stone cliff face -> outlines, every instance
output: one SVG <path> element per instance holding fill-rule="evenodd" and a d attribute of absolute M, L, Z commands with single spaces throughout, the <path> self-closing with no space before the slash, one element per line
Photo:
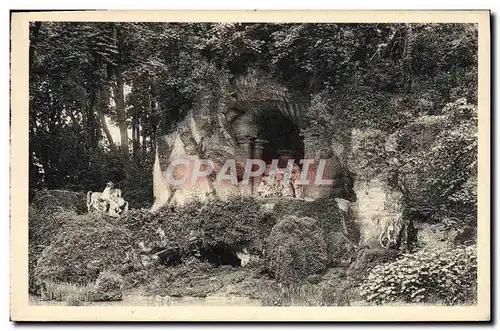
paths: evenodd
<path fill-rule="evenodd" d="M 361 231 L 360 245 L 371 247 L 378 247 L 383 239 L 381 236 L 389 225 L 399 221 L 402 216 L 402 210 L 398 203 L 400 197 L 398 193 L 387 189 L 383 183 L 378 179 L 374 179 L 369 181 L 358 181 L 353 188 L 356 194 L 357 200 L 352 207 L 356 216 L 356 221 Z"/>
<path fill-rule="evenodd" d="M 212 159 L 219 166 L 226 159 L 237 153 L 237 149 L 230 137 L 225 137 L 221 131 L 211 129 L 207 130 L 204 116 L 198 112 L 193 111 L 179 124 L 178 129 L 158 139 L 155 161 L 153 171 L 153 178 L 155 202 L 153 208 L 155 210 L 162 206 L 169 204 L 182 205 L 194 199 L 204 200 L 214 196 L 224 199 L 237 192 L 237 188 L 230 185 L 218 185 L 210 179 L 200 178 L 194 185 L 188 181 L 183 185 L 179 186 L 170 184 L 167 179 L 167 169 L 173 160 L 180 158 L 186 158 L 192 161 L 189 169 L 183 173 L 174 172 L 173 177 L 177 179 L 185 175 L 189 179 L 194 161 L 198 159 Z"/>
<path fill-rule="evenodd" d="M 361 235 L 359 245 L 379 247 L 381 235 L 394 220 L 400 218 L 400 209 L 396 203 L 399 198 L 395 192 L 390 192 L 376 179 L 366 179 L 354 180 L 355 160 L 346 161 L 350 157 L 351 146 L 340 145 L 325 139 L 308 128 L 307 113 L 309 105 L 306 98 L 274 82 L 272 78 L 260 72 L 252 71 L 234 81 L 222 82 L 217 95 L 201 96 L 200 101 L 177 126 L 175 130 L 158 139 L 153 173 L 155 201 L 153 211 L 165 205 L 181 205 L 194 200 L 204 200 L 214 198 L 225 200 L 232 196 L 256 196 L 261 178 L 249 185 L 242 185 L 241 180 L 247 159 L 262 159 L 269 165 L 273 159 L 279 159 L 279 168 L 285 168 L 288 160 L 293 160 L 298 164 L 300 159 L 314 159 L 313 170 L 317 167 L 320 159 L 326 160 L 324 179 L 333 179 L 332 185 L 306 185 L 302 187 L 304 199 L 333 198 L 349 205 L 349 212 L 359 228 Z M 172 161 L 181 157 L 191 160 L 190 167 L 176 167 L 173 178 L 178 179 L 185 175 L 189 178 L 196 160 L 209 159 L 214 162 L 215 171 L 219 170 L 227 159 L 235 159 L 238 183 L 227 180 L 216 184 L 214 177 L 201 178 L 195 183 L 188 182 L 181 186 L 173 185 L 167 181 L 167 169 Z M 357 139 L 353 133 L 352 139 Z"/>
<path fill-rule="evenodd" d="M 311 199 L 336 196 L 348 198 L 347 190 L 342 187 L 345 170 L 341 163 L 321 137 L 312 135 L 307 127 L 306 118 L 308 103 L 306 99 L 299 94 L 280 85 L 264 74 L 253 70 L 249 74 L 234 81 L 221 84 L 218 96 L 202 96 L 199 102 L 177 126 L 176 130 L 158 139 L 154 172 L 154 181 L 155 209 L 167 204 L 183 204 L 194 199 L 207 199 L 211 197 L 226 199 L 232 195 L 255 195 L 260 181 L 256 180 L 252 185 L 243 185 L 227 182 L 215 183 L 213 178 L 203 178 L 194 184 L 188 183 L 179 187 L 168 183 L 166 170 L 173 160 L 180 157 L 186 157 L 193 162 L 198 159 L 209 159 L 214 162 L 215 170 L 219 170 L 227 159 L 235 159 L 238 176 L 240 179 L 247 159 L 262 159 L 269 165 L 273 159 L 279 159 L 279 168 L 285 168 L 288 160 L 292 159 L 298 164 L 300 159 L 307 158 L 317 160 L 326 158 L 325 178 L 334 179 L 334 184 L 327 187 L 315 185 L 304 187 L 305 197 Z M 192 166 L 180 173 L 175 173 L 180 177 L 191 174 Z"/>
<path fill-rule="evenodd" d="M 356 197 L 356 202 L 351 205 L 356 222 L 360 228 L 361 236 L 359 245 L 373 248 L 382 246 L 391 247 L 401 240 L 402 231 L 404 226 L 403 222 L 401 201 L 402 197 L 401 193 L 387 186 L 382 178 L 368 173 L 363 168 L 362 161 L 358 159 L 359 154 L 358 150 L 362 135 L 369 133 L 369 130 L 352 130 L 350 137 L 350 145 L 346 148 L 347 154 L 345 157 L 347 165 L 351 170 L 357 174 L 353 187 Z"/>

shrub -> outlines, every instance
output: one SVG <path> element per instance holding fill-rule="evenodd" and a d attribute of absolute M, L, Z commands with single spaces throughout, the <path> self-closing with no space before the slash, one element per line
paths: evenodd
<path fill-rule="evenodd" d="M 322 229 L 318 226 L 318 221 L 308 217 L 302 217 L 288 216 L 276 224 L 273 228 L 267 240 L 266 255 L 270 270 L 280 282 L 289 283 L 302 280 L 308 276 L 322 271 L 326 268 L 327 262 L 327 248 L 324 238 Z"/>
<path fill-rule="evenodd" d="M 133 210 L 121 219 L 121 223 L 129 230 L 137 243 L 142 241 L 147 246 L 152 248 L 152 252 L 171 249 L 184 257 L 191 256 L 203 249 L 209 250 L 215 247 L 223 247 L 229 250 L 236 251 L 244 247 L 254 254 L 261 254 L 265 244 L 265 239 L 271 230 L 274 223 L 270 215 L 266 214 L 257 201 L 251 198 L 235 198 L 229 201 L 212 200 L 204 202 L 195 201 L 176 208 L 165 207 L 154 213 L 144 210 Z"/>
<path fill-rule="evenodd" d="M 273 209 L 273 216 L 276 220 L 280 220 L 288 215 L 292 215 L 298 217 L 310 217 L 316 219 L 318 226 L 322 229 L 325 242 L 326 242 L 328 254 L 328 261 L 329 265 L 337 265 L 343 261 L 348 260 L 353 252 L 352 247 L 347 241 L 343 235 L 342 221 L 342 217 L 345 217 L 334 199 L 324 198 L 320 198 L 311 202 L 292 199 L 284 199 L 277 202 Z"/>
<path fill-rule="evenodd" d="M 47 281 L 60 282 L 69 282 L 82 285 L 95 281 L 101 271 L 110 269 L 115 270 L 119 269 L 126 260 L 127 252 L 131 251 L 132 245 L 130 233 L 114 223 L 112 219 L 98 214 L 78 215 L 72 214 L 66 221 L 53 241 L 43 252 L 34 271 L 34 281 L 38 286 Z"/>
<path fill-rule="evenodd" d="M 273 220 L 263 211 L 260 204 L 252 198 L 237 198 L 228 202 L 216 201 L 212 201 L 204 205 L 201 212 L 206 213 L 206 219 L 202 226 L 204 233 L 203 239 L 207 245 L 212 246 L 222 245 L 233 248 L 248 247 L 249 251 L 258 254 L 262 253 L 265 245 L 265 240 L 269 234 L 274 224 Z"/>
<path fill-rule="evenodd" d="M 422 250 L 412 254 L 406 254 L 400 259 L 394 262 L 377 266 L 373 268 L 365 281 L 361 284 L 360 291 L 361 296 L 364 300 L 378 304 L 385 304 L 391 302 L 419 303 L 424 302 L 441 302 L 452 305 L 470 303 L 475 301 L 477 280 L 477 260 L 475 246 L 436 252 L 429 252 Z"/>
<path fill-rule="evenodd" d="M 123 193 L 123 198 L 129 203 L 130 209 L 149 208 L 151 207 L 154 201 L 152 178 L 148 178 L 146 180 L 130 183 L 125 181 L 116 185 L 122 189 Z M 143 171 L 142 167 L 141 169 L 136 169 L 139 171 Z"/>
<path fill-rule="evenodd" d="M 75 211 L 55 212 L 45 209 L 39 210 L 30 205 L 29 210 L 29 252 L 28 256 L 29 266 L 29 289 L 30 293 L 37 293 L 38 289 L 34 281 L 34 271 L 36 267 L 38 259 L 42 256 L 42 252 L 52 243 L 66 222 L 76 217 Z"/>
<path fill-rule="evenodd" d="M 73 211 L 52 212 L 46 210 L 42 210 L 31 207 L 29 209 L 29 243 L 38 246 L 46 247 L 52 242 L 59 233 L 61 228 L 69 221 L 79 216 Z"/>
<path fill-rule="evenodd" d="M 345 271 L 346 278 L 338 282 L 335 287 L 335 291 L 332 291 L 329 296 L 331 301 L 336 305 L 341 306 L 347 306 L 355 302 L 362 301 L 358 290 L 361 283 L 366 279 L 370 271 L 376 266 L 385 263 L 393 262 L 400 255 L 400 251 L 395 249 L 371 248 L 363 248 L 357 252 L 356 258 Z"/>
<path fill-rule="evenodd" d="M 123 280 L 122 276 L 114 272 L 104 271 L 98 277 L 93 288 L 93 301 L 117 301 L 122 300 L 124 280 Z"/>
<path fill-rule="evenodd" d="M 310 217 L 315 219 L 318 221 L 318 225 L 326 229 L 333 231 L 341 231 L 342 227 L 341 220 L 341 211 L 338 207 L 337 203 L 334 199 L 326 198 L 320 198 L 313 201 L 306 201 L 294 199 L 280 199 L 273 208 L 273 214 L 276 219 L 281 219 L 287 215 L 293 215 L 299 217 Z"/>
<path fill-rule="evenodd" d="M 65 190 L 42 190 L 37 192 L 36 192 L 34 197 L 32 201 L 32 205 L 39 210 L 45 210 L 53 212 L 58 211 L 72 211 L 81 214 L 85 213 L 87 211 L 86 204 L 86 197 L 83 193 Z"/>

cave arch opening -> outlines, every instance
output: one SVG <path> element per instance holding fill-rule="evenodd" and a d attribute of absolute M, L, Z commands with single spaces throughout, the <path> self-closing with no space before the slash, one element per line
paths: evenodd
<path fill-rule="evenodd" d="M 289 159 L 293 159 L 298 164 L 301 159 L 304 158 L 304 143 L 300 134 L 301 132 L 300 126 L 277 109 L 261 113 L 254 122 L 257 127 L 257 134 L 256 145 L 260 145 L 260 149 L 255 156 L 263 160 L 269 165 L 274 158 L 279 160 L 278 167 L 285 168 Z"/>

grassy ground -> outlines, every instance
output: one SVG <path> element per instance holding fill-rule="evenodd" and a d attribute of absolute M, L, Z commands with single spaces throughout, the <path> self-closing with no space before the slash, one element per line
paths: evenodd
<path fill-rule="evenodd" d="M 82 285 L 67 283 L 59 283 L 47 281 L 45 284 L 44 288 L 42 292 L 41 299 L 45 301 L 65 301 L 69 305 L 80 305 L 85 302 L 89 302 L 93 301 L 94 297 L 93 288 L 93 284 Z"/>
<path fill-rule="evenodd" d="M 323 276 L 313 277 L 303 284 L 297 285 L 282 285 L 268 275 L 262 272 L 262 268 L 254 267 L 236 268 L 228 266 L 213 267 L 208 269 L 197 271 L 192 271 L 188 274 L 183 274 L 182 266 L 174 268 L 160 268 L 150 271 L 149 280 L 125 290 L 122 303 L 116 301 L 116 305 L 128 304 L 147 305 L 163 305 L 186 304 L 190 302 L 195 305 L 214 303 L 218 305 L 236 305 L 240 304 L 251 305 L 278 306 L 328 306 L 333 304 L 333 295 L 336 277 L 339 277 L 340 271 L 332 269 Z M 64 302 L 68 305 L 90 305 L 93 300 L 92 286 L 82 286 L 65 283 L 50 283 L 41 299 L 32 297 L 31 304 L 58 304 L 55 302 Z"/>
<path fill-rule="evenodd" d="M 147 275 L 129 275 L 133 278 L 142 278 L 141 284 L 128 290 L 141 290 L 144 295 L 180 298 L 187 297 L 207 298 L 212 297 L 240 298 L 257 299 L 262 305 L 269 306 L 329 306 L 335 304 L 335 290 L 340 281 L 346 277 L 343 268 L 332 268 L 322 275 L 312 275 L 300 284 L 283 285 L 268 274 L 264 266 L 241 267 L 221 266 L 216 267 L 200 266 L 200 261 L 189 266 L 184 265 L 166 268 L 160 267 L 155 270 L 150 270 Z"/>

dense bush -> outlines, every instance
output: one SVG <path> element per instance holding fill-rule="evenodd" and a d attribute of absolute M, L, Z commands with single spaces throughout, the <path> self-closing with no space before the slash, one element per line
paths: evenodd
<path fill-rule="evenodd" d="M 34 281 L 34 271 L 38 260 L 41 256 L 43 251 L 51 244 L 60 232 L 61 228 L 70 220 L 77 216 L 74 211 L 64 212 L 54 212 L 45 208 L 40 210 L 30 206 L 29 211 L 29 250 L 28 254 L 29 270 L 29 288 L 30 292 L 37 292 L 37 286 Z"/>
<path fill-rule="evenodd" d="M 154 213 L 144 210 L 132 210 L 119 221 L 131 232 L 134 239 L 137 243 L 142 242 L 155 251 L 169 249 L 174 250 L 183 256 L 194 255 L 196 250 L 222 247 L 236 251 L 244 247 L 256 254 L 261 254 L 264 247 L 265 239 L 271 230 L 274 223 L 271 216 L 267 214 L 257 201 L 251 198 L 235 198 L 229 201 L 212 200 L 204 202 L 197 201 L 175 208 L 165 207 Z"/>
<path fill-rule="evenodd" d="M 367 178 L 381 177 L 388 186 L 402 193 L 404 214 L 407 219 L 432 223 L 454 223 L 454 228 L 466 233 L 476 226 L 477 202 L 477 107 L 463 98 L 447 104 L 441 109 L 433 114 L 416 116 L 403 127 L 390 134 L 382 130 L 361 130 L 353 144 L 353 162 L 356 166 L 357 173 Z M 473 239 L 473 232 L 472 235 L 463 240 Z"/>
<path fill-rule="evenodd" d="M 123 198 L 128 202 L 131 209 L 149 208 L 153 205 L 154 199 L 152 185 L 143 186 L 145 187 L 141 187 L 131 190 L 124 188 Z"/>
<path fill-rule="evenodd" d="M 124 281 L 122 276 L 116 272 L 104 271 L 98 277 L 96 281 L 92 290 L 93 294 L 93 301 L 117 301 L 121 300 L 123 295 L 123 291 Z"/>
<path fill-rule="evenodd" d="M 132 251 L 132 242 L 130 233 L 117 224 L 113 224 L 111 219 L 98 214 L 78 215 L 66 213 L 62 215 L 55 215 L 56 218 L 65 217 L 65 223 L 58 231 L 57 235 L 48 247 L 44 249 L 33 273 L 35 285 L 39 286 L 46 281 L 75 283 L 82 285 L 96 280 L 100 272 L 109 269 L 119 269 L 127 260 L 127 252 Z"/>
<path fill-rule="evenodd" d="M 342 228 L 341 219 L 341 211 L 338 207 L 337 203 L 334 199 L 324 198 L 320 198 L 313 201 L 306 201 L 294 199 L 282 199 L 277 202 L 273 208 L 273 214 L 277 220 L 286 215 L 294 215 L 298 217 L 310 217 L 316 219 L 321 226 L 327 226 L 332 230 L 337 231 Z"/>
<path fill-rule="evenodd" d="M 333 199 L 325 198 L 321 198 L 310 202 L 292 199 L 284 199 L 277 202 L 273 209 L 273 217 L 277 220 L 281 220 L 288 215 L 292 215 L 298 217 L 310 217 L 317 220 L 317 224 L 321 229 L 327 246 L 328 256 L 328 261 L 330 265 L 335 265 L 341 262 L 349 259 L 352 254 L 352 247 L 347 241 L 343 235 L 342 218 L 346 216 L 338 207 L 337 202 Z"/>
<path fill-rule="evenodd" d="M 29 209 L 29 242 L 32 244 L 43 247 L 48 246 L 57 236 L 61 232 L 61 228 L 75 219 L 83 219 L 87 216 L 82 215 L 78 215 L 73 211 L 52 212 L 45 209 L 41 210 L 31 207 Z"/>
<path fill-rule="evenodd" d="M 358 302 L 361 300 L 359 292 L 359 286 L 367 277 L 371 269 L 378 265 L 391 262 L 397 259 L 400 254 L 400 251 L 395 249 L 371 248 L 363 248 L 358 251 L 355 259 L 345 271 L 345 278 L 338 281 L 333 290 L 325 294 L 328 300 L 339 306 L 349 306 L 354 302 Z"/>
<path fill-rule="evenodd" d="M 327 246 L 324 239 L 323 231 L 315 219 L 308 217 L 297 217 L 290 215 L 280 220 L 273 228 L 267 240 L 266 256 L 270 270 L 278 281 L 286 283 L 296 282 L 304 279 L 310 275 L 321 272 L 326 268 L 328 260 L 327 251 Z"/>
<path fill-rule="evenodd" d="M 393 302 L 421 303 L 425 302 L 434 303 L 443 303 L 452 305 L 461 304 L 469 304 L 475 302 L 477 279 L 477 259 L 475 246 L 436 252 L 430 252 L 422 250 L 412 254 L 406 254 L 400 259 L 392 263 L 379 265 L 373 268 L 368 276 L 361 286 L 360 291 L 362 298 L 369 302 L 380 304 L 385 304 Z"/>
<path fill-rule="evenodd" d="M 35 193 L 32 202 L 33 207 L 41 211 L 45 210 L 49 212 L 73 211 L 79 214 L 83 214 L 87 211 L 86 204 L 86 197 L 83 193 L 65 190 L 42 190 Z"/>

